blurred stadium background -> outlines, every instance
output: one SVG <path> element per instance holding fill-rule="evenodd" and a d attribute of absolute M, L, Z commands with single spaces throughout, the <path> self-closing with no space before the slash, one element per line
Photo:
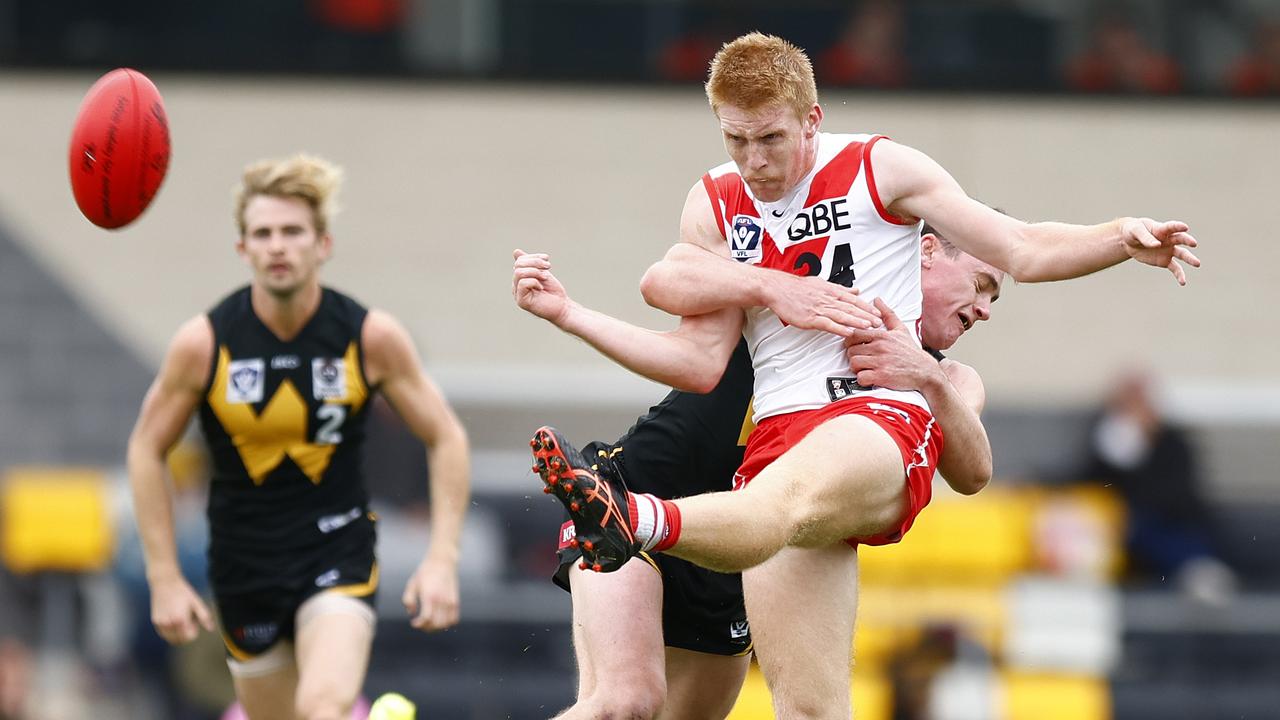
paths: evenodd
<path fill-rule="evenodd" d="M 698 83 L 717 44 L 751 28 L 785 35 L 815 58 L 828 130 L 881 131 L 935 156 L 973 194 L 1022 218 L 1093 222 L 1128 213 L 1187 220 L 1201 241 L 1204 265 L 1181 290 L 1168 275 L 1129 265 L 1070 284 L 1007 287 L 994 319 L 953 351 L 984 375 L 998 479 L 976 498 L 939 497 L 904 544 L 864 553 L 855 696 L 858 720 L 937 719 L 1280 718 L 1280 378 L 1275 369 L 1280 144 L 1280 6 L 1273 0 L 1145 0 L 1122 4 L 1051 0 L 726 2 L 713 0 L 287 0 L 172 3 L 155 0 L 0 0 L 0 558 L 0 698 L 26 698 L 17 718 L 217 718 L 231 697 L 217 637 L 171 651 L 153 634 L 123 471 L 124 444 L 147 383 L 173 329 L 248 277 L 234 254 L 229 189 L 248 160 L 308 150 L 341 163 L 348 175 L 327 282 L 403 318 L 473 437 L 475 501 L 467 530 L 461 626 L 430 637 L 409 630 L 397 597 L 425 542 L 425 481 L 420 449 L 382 411 L 367 454 L 385 564 L 380 623 L 366 694 L 404 692 L 431 718 L 547 718 L 573 695 L 568 598 L 547 583 L 559 511 L 530 475 L 524 444 L 533 427 L 553 421 L 578 440 L 614 438 L 664 390 L 627 374 L 515 308 L 509 296 L 511 248 L 551 252 L 571 295 L 642 325 L 669 327 L 673 321 L 645 307 L 636 289 L 641 272 L 672 243 L 683 193 L 724 155 Z M 1092 422 L 1119 377 L 1138 367 L 1154 374 L 1160 416 L 1185 430 L 1196 460 L 1189 503 L 1203 499 L 1212 544 L 1232 574 L 1144 573 L 1126 541 L 1141 529 L 1125 496 L 1089 464 Z M 80 98 L 96 76 L 123 64 L 148 72 L 166 98 L 175 149 L 168 179 L 142 220 L 114 235 L 90 226 L 77 212 L 66 183 L 66 143 Z M 203 463 L 196 434 L 172 458 L 188 575 L 203 576 Z M 763 682 L 753 673 L 733 718 L 770 718 Z"/>

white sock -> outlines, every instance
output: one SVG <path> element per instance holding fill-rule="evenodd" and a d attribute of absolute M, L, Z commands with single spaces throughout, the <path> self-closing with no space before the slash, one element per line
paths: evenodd
<path fill-rule="evenodd" d="M 650 550 L 666 536 L 666 515 L 664 507 L 660 499 L 653 495 L 646 493 L 632 493 L 635 511 L 633 531 L 637 540 L 641 543 L 641 549 L 645 551 Z"/>

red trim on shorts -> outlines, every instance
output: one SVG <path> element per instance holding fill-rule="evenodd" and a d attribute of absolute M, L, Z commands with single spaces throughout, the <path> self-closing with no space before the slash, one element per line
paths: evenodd
<path fill-rule="evenodd" d="M 855 548 L 858 544 L 877 545 L 891 544 L 900 541 L 913 524 L 919 513 L 931 500 L 932 482 L 944 441 L 943 432 L 930 413 L 919 406 L 899 401 L 870 397 L 855 397 L 835 402 L 820 408 L 772 416 L 761 421 L 749 438 L 742 464 L 735 476 L 734 490 L 741 489 L 775 460 L 798 443 L 818 426 L 833 418 L 846 415 L 860 415 L 871 419 L 893 439 L 902 455 L 907 494 L 907 507 L 902 521 L 896 530 L 869 537 L 851 537 L 845 541 Z"/>
<path fill-rule="evenodd" d="M 702 182 L 711 202 L 715 218 L 719 228 L 722 238 L 727 239 L 728 230 L 721 204 L 718 190 L 709 173 L 702 175 Z"/>
<path fill-rule="evenodd" d="M 914 225 L 916 221 L 908 222 L 889 213 L 883 205 L 875 183 L 873 166 L 871 160 L 871 150 L 875 144 L 887 136 L 877 135 L 870 140 L 866 145 L 862 155 L 867 187 L 875 208 L 883 220 L 892 224 L 902 226 Z"/>

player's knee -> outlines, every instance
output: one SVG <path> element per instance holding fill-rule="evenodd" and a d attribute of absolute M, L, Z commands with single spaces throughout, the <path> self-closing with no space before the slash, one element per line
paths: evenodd
<path fill-rule="evenodd" d="M 298 720 L 347 720 L 350 716 L 351 707 L 353 703 L 327 688 L 323 688 L 313 691 L 299 692 L 295 702 L 295 715 Z"/>
<path fill-rule="evenodd" d="M 628 682 L 616 685 L 588 700 L 590 707 L 589 717 L 599 720 L 652 720 L 658 716 L 665 702 L 666 696 L 665 678 L 660 676 L 656 678 L 630 678 Z"/>
<path fill-rule="evenodd" d="M 787 525 L 787 545 L 799 547 L 812 547 L 824 545 L 829 543 L 831 519 L 829 515 L 831 504 L 822 499 L 818 494 L 807 488 L 803 488 L 795 492 L 785 514 Z"/>
<path fill-rule="evenodd" d="M 851 536 L 877 534 L 900 523 L 906 507 L 905 489 L 899 487 L 893 491 L 863 493 L 857 502 L 835 499 L 830 491 L 814 483 L 801 486 L 793 492 L 787 508 L 787 545 L 804 548 L 824 547 Z"/>
<path fill-rule="evenodd" d="M 659 679 L 640 683 L 620 693 L 615 693 L 615 700 L 610 704 L 614 706 L 613 711 L 603 716 L 612 720 L 651 720 L 657 717 L 665 703 L 666 689 L 664 680 Z"/>
<path fill-rule="evenodd" d="M 848 703 L 843 704 L 844 710 L 838 708 L 832 703 L 830 698 L 802 697 L 792 694 L 774 695 L 774 711 L 777 718 L 789 720 L 846 720 L 849 716 Z"/>

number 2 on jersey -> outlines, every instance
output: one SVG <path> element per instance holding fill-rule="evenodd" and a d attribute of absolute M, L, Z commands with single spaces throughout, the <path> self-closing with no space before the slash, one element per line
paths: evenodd
<path fill-rule="evenodd" d="M 316 412 L 317 419 L 325 422 L 316 429 L 315 438 L 315 443 L 322 445 L 335 445 L 342 442 L 342 436 L 340 429 L 346 417 L 347 411 L 345 406 L 333 404 L 324 404 L 319 407 Z"/>

